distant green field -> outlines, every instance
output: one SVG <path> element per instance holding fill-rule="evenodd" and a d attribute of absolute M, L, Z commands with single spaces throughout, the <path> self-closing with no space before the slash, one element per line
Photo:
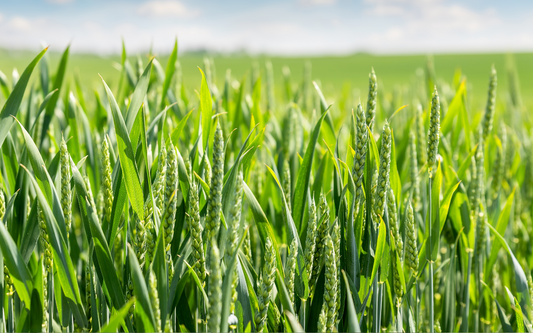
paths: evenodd
<path fill-rule="evenodd" d="M 304 62 L 309 61 L 312 65 L 312 79 L 320 81 L 326 95 L 333 97 L 339 95 L 342 89 L 350 88 L 354 97 L 361 96 L 365 101 L 369 70 L 373 67 L 378 77 L 381 92 L 389 93 L 412 81 L 418 68 L 424 69 L 427 61 L 427 55 L 385 55 L 356 54 L 343 56 L 291 57 L 267 56 L 262 55 L 255 57 L 244 55 L 213 55 L 216 68 L 216 79 L 219 87 L 223 85 L 226 69 L 231 69 L 233 78 L 240 80 L 247 72 L 249 74 L 254 63 L 262 69 L 266 60 L 271 60 L 274 68 L 276 87 L 281 91 L 282 67 L 287 66 L 291 69 L 293 85 L 301 83 Z M 518 72 L 522 97 L 526 105 L 532 104 L 533 100 L 530 93 L 533 89 L 533 53 L 519 53 L 511 56 L 502 53 L 498 54 L 442 54 L 433 56 L 437 79 L 451 83 L 455 72 L 458 68 L 467 78 L 469 93 L 474 102 L 473 108 L 481 108 L 485 100 L 490 65 L 494 64 L 498 72 L 498 103 L 505 103 L 508 89 L 508 80 L 507 69 L 511 58 Z M 85 86 L 101 87 L 98 72 L 109 82 L 114 83 L 118 78 L 118 70 L 113 66 L 120 61 L 120 56 L 103 56 L 73 53 L 70 57 L 67 73 L 72 77 L 76 72 Z M 199 87 L 201 77 L 196 66 L 203 67 L 204 55 L 192 54 L 179 55 L 184 82 L 190 91 Z M 9 78 L 14 67 L 21 72 L 37 52 L 0 50 L 0 69 Z M 52 72 L 56 68 L 61 54 L 57 52 L 49 52 L 49 56 Z M 157 57 L 162 65 L 166 66 L 167 55 Z M 131 61 L 134 68 L 137 58 L 132 56 Z M 141 59 L 146 63 L 147 55 L 141 55 Z"/>

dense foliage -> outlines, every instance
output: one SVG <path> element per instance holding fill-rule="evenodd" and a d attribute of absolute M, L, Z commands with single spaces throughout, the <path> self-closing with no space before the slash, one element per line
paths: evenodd
<path fill-rule="evenodd" d="M 101 88 L 91 93 L 79 80 L 65 81 L 69 52 L 67 47 L 53 76 L 44 49 L 11 84 L 0 71 L 0 86 L 6 101 L 0 114 L 0 254 L 0 321 L 0 331 L 122 331 L 285 332 L 518 331 L 533 330 L 532 248 L 529 242 L 533 196 L 533 161 L 531 133 L 517 86 L 512 83 L 505 103 L 498 103 L 496 68 L 487 68 L 488 84 L 486 107 L 479 111 L 470 109 L 466 80 L 459 70 L 451 83 L 437 80 L 430 58 L 423 76 L 417 75 L 399 95 L 381 92 L 379 74 L 370 69 L 367 101 L 331 107 L 330 103 L 341 95 L 325 98 L 306 64 L 301 84 L 295 84 L 288 68 L 283 68 L 283 82 L 274 82 L 273 66 L 268 62 L 237 82 L 228 69 L 225 82 L 216 85 L 213 62 L 207 58 L 198 75 L 199 90 L 184 87 L 175 45 L 165 70 L 155 57 L 131 65 L 124 48 L 118 79 L 103 77 Z"/>

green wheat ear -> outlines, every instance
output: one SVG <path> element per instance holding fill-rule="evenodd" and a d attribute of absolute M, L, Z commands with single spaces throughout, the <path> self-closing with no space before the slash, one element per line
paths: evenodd
<path fill-rule="evenodd" d="M 281 332 L 283 331 L 281 318 L 281 314 L 278 308 L 275 304 L 276 303 L 272 303 L 272 306 L 270 307 L 271 311 L 271 313 L 269 316 L 270 320 L 266 320 L 272 323 L 272 327 L 271 331 L 276 332 Z"/>
<path fill-rule="evenodd" d="M 177 198 L 176 192 L 178 183 L 178 176 L 177 157 L 175 149 L 176 148 L 171 145 L 168 152 L 167 159 L 166 185 L 165 194 L 165 201 L 168 206 L 167 210 L 166 217 L 163 222 L 164 227 L 164 231 L 166 251 L 170 251 L 170 244 L 173 237 L 175 217 L 176 210 Z"/>
<path fill-rule="evenodd" d="M 91 282 L 92 282 L 94 286 L 94 280 L 91 281 L 91 272 L 92 268 L 91 265 L 87 262 L 85 266 L 85 288 L 86 292 L 85 296 L 87 307 L 86 311 L 87 315 L 88 323 L 88 332 L 92 331 L 92 312 L 91 307 L 92 309 L 91 298 Z M 44 292 L 43 295 L 43 299 L 47 300 L 44 295 Z M 43 327 L 44 325 L 44 318 L 43 320 Z"/>
<path fill-rule="evenodd" d="M 289 248 L 289 254 L 286 261 L 285 268 L 285 284 L 287 288 L 291 302 L 293 303 L 293 308 L 295 308 L 294 287 L 294 282 L 296 271 L 296 261 L 297 257 L 298 249 L 296 238 L 293 239 Z"/>
<path fill-rule="evenodd" d="M 375 169 L 372 175 L 371 181 L 370 198 L 371 204 L 369 208 L 372 220 L 376 220 L 377 218 L 375 215 L 373 208 L 375 206 L 374 203 L 376 197 L 378 180 L 378 171 L 379 170 Z M 364 209 L 363 213 L 364 211 L 365 213 L 367 209 L 366 205 L 366 202 L 364 202 L 364 198 L 361 198 L 361 202 Z M 364 231 L 365 230 L 366 224 L 366 219 L 363 219 L 363 223 L 362 227 Z"/>
<path fill-rule="evenodd" d="M 414 275 L 416 275 L 418 271 L 419 260 L 418 259 L 417 236 L 417 232 L 412 205 L 409 203 L 407 207 L 406 224 L 406 241 L 405 262 L 407 266 L 412 270 Z"/>
<path fill-rule="evenodd" d="M 506 129 L 505 124 L 502 124 L 500 128 L 500 134 L 501 146 L 497 146 L 496 157 L 493 168 L 491 187 L 492 193 L 492 198 L 496 199 L 499 193 L 501 188 L 501 184 L 504 178 L 505 166 L 506 162 L 505 158 L 506 158 L 505 152 L 507 148 L 507 133 Z"/>
<path fill-rule="evenodd" d="M 84 175 L 83 178 L 87 191 L 88 200 L 90 204 L 93 208 L 96 208 L 96 204 L 94 200 L 94 197 L 92 192 L 90 180 L 89 180 L 88 176 Z"/>
<path fill-rule="evenodd" d="M 191 181 L 189 191 L 189 204 L 187 218 L 187 222 L 190 228 L 192 245 L 192 256 L 194 260 L 193 268 L 201 282 L 205 281 L 206 275 L 205 259 L 202 236 L 203 228 L 200 221 L 199 201 L 198 192 L 198 186 L 195 181 Z"/>
<path fill-rule="evenodd" d="M 158 167 L 156 177 L 155 191 L 154 195 L 156 199 L 156 205 L 159 211 L 159 216 L 163 214 L 165 198 L 165 192 L 166 174 L 167 166 L 166 161 L 167 157 L 167 153 L 166 149 L 164 145 L 162 145 L 159 153 L 158 162 Z"/>
<path fill-rule="evenodd" d="M 393 263 L 393 271 L 394 291 L 397 299 L 396 300 L 396 307 L 401 307 L 403 292 L 403 287 L 401 283 L 400 275 L 398 267 L 397 261 L 393 260 L 392 265 Z"/>
<path fill-rule="evenodd" d="M 435 320 L 434 329 L 436 333 L 441 333 L 442 331 L 440 324 L 440 321 L 439 320 Z"/>
<path fill-rule="evenodd" d="M 338 277 L 337 274 L 337 262 L 335 254 L 335 250 L 332 239 L 328 234 L 325 243 L 324 255 L 325 263 L 324 303 L 327 304 L 327 319 L 326 323 L 328 332 L 333 332 L 336 320 L 337 296 Z"/>
<path fill-rule="evenodd" d="M 292 116 L 293 120 L 292 119 L 294 137 L 293 148 L 295 153 L 298 153 L 302 151 L 303 144 L 303 135 L 304 137 L 302 123 L 301 125 L 300 113 L 296 107 L 292 113 L 291 112 Z"/>
<path fill-rule="evenodd" d="M 8 269 L 4 262 L 4 272 L 5 290 L 6 296 L 13 296 L 15 289 L 14 284 Z"/>
<path fill-rule="evenodd" d="M 377 78 L 375 74 L 373 67 L 369 76 L 369 87 L 367 104 L 366 117 L 366 123 L 369 128 L 372 134 L 375 118 L 376 109 L 377 93 L 378 86 L 377 83 Z"/>
<path fill-rule="evenodd" d="M 380 164 L 379 168 L 376 188 L 372 203 L 373 209 L 373 215 L 374 225 L 376 229 L 379 224 L 379 217 L 383 217 L 386 200 L 387 188 L 389 181 L 392 135 L 388 122 L 385 122 L 382 133 L 381 138 Z"/>
<path fill-rule="evenodd" d="M 40 241 L 44 254 L 44 264 L 46 268 L 47 274 L 52 273 L 52 268 L 53 261 L 52 250 L 46 226 L 46 221 L 45 221 L 43 212 L 40 205 L 41 204 L 37 204 L 37 218 L 39 223 L 40 231 Z"/>
<path fill-rule="evenodd" d="M 166 186 L 165 193 L 165 202 L 168 204 L 167 209 L 163 223 L 163 229 L 165 240 L 166 259 L 168 267 L 168 278 L 171 282 L 173 275 L 173 269 L 174 267 L 171 255 L 171 244 L 174 234 L 175 217 L 176 213 L 177 201 L 178 179 L 178 172 L 176 148 L 171 144 L 169 148 L 167 159 Z"/>
<path fill-rule="evenodd" d="M 317 229 L 316 244 L 313 260 L 313 270 L 310 281 L 310 289 L 313 290 L 316 282 L 319 276 L 321 266 L 320 266 L 323 255 L 326 240 L 329 230 L 330 214 L 328 205 L 325 197 L 321 192 L 320 203 L 320 212 L 321 210 L 320 220 L 321 222 Z"/>
<path fill-rule="evenodd" d="M 326 315 L 327 309 L 327 304 L 325 303 L 323 303 L 319 317 L 317 329 L 317 332 L 327 332 L 327 313 Z"/>
<path fill-rule="evenodd" d="M 154 258 L 155 253 L 155 247 L 157 239 L 157 236 L 154 224 L 153 219 L 149 219 L 145 229 L 146 233 L 146 243 L 145 262 L 145 266 L 146 270 L 148 270 Z"/>
<path fill-rule="evenodd" d="M 251 229 L 250 232 L 246 233 L 246 235 L 242 247 L 243 245 L 243 252 L 247 260 L 251 263 L 252 261 L 252 253 L 251 242 L 251 238 L 250 233 L 251 235 L 252 231 Z M 245 229 L 249 227 L 245 226 Z"/>
<path fill-rule="evenodd" d="M 430 127 L 428 133 L 427 161 L 428 165 L 428 169 L 429 177 L 432 178 L 436 170 L 437 166 L 437 162 L 438 148 L 440 136 L 440 106 L 439 97 L 436 86 L 435 87 L 432 100 L 430 119 Z"/>
<path fill-rule="evenodd" d="M 212 173 L 211 163 L 210 162 L 208 156 L 207 149 L 205 153 L 204 166 L 204 179 L 206 183 L 209 187 L 211 187 Z"/>
<path fill-rule="evenodd" d="M 103 219 L 110 223 L 112 216 L 111 218 L 113 203 L 112 178 L 112 173 L 110 161 L 109 144 L 106 136 L 102 144 L 102 181 L 104 205 L 103 209 L 104 213 Z"/>
<path fill-rule="evenodd" d="M 262 272 L 260 280 L 258 280 L 257 295 L 259 310 L 256 314 L 254 319 L 257 332 L 263 332 L 265 328 L 269 304 L 271 300 L 275 274 L 276 270 L 276 265 L 275 250 L 271 240 L 268 236 L 265 241 L 264 254 L 264 263 L 262 267 Z"/>
<path fill-rule="evenodd" d="M 193 177 L 193 170 L 189 156 L 190 152 L 187 150 L 184 151 L 183 157 L 186 174 L 186 178 L 187 178 L 190 183 L 196 177 Z"/>
<path fill-rule="evenodd" d="M 154 222 L 154 214 L 157 214 L 161 220 L 163 214 L 165 198 L 166 173 L 167 163 L 167 152 L 165 146 L 162 145 L 159 152 L 158 161 L 158 167 L 155 179 L 154 188 L 154 199 L 156 203 L 156 210 L 152 206 L 152 202 L 149 197 L 145 206 L 147 213 L 145 224 L 145 247 L 144 258 L 145 266 L 144 264 L 145 272 L 149 270 L 153 259 L 157 237 Z"/>
<path fill-rule="evenodd" d="M 418 162 L 419 166 L 423 166 L 426 162 L 425 158 L 427 154 L 426 141 L 426 132 L 423 119 L 423 108 L 419 101 L 415 101 L 415 124 L 416 142 L 417 154 Z"/>
<path fill-rule="evenodd" d="M 48 302 L 49 298 L 48 293 L 48 282 L 52 272 L 53 257 L 52 256 L 52 249 L 46 227 L 46 223 L 44 219 L 44 216 L 39 204 L 37 204 L 37 218 L 39 223 L 40 233 L 40 237 L 39 239 L 43 252 L 43 319 L 42 326 L 43 332 L 48 332 L 49 328 L 49 321 L 48 323 L 49 316 L 48 309 L 49 311 Z M 12 281 L 10 277 L 6 282 L 6 293 L 12 286 Z M 4 266 L 5 273 L 8 273 L 6 267 Z"/>
<path fill-rule="evenodd" d="M 140 265 L 142 266 L 145 258 L 144 254 L 146 250 L 146 233 L 144 220 L 140 220 L 137 216 L 134 216 L 134 224 L 132 230 L 132 245 Z"/>
<path fill-rule="evenodd" d="M 468 189 L 468 193 L 470 205 L 470 218 L 473 222 L 477 216 L 477 210 L 478 206 L 477 203 L 479 188 L 478 190 L 479 184 L 477 180 L 478 173 L 477 170 L 476 156 L 472 156 L 470 170 L 471 174 L 470 185 Z M 477 146 L 476 148 L 476 155 L 477 153 Z"/>
<path fill-rule="evenodd" d="M 205 223 L 207 235 L 207 241 L 209 241 L 217 235 L 220 227 L 220 218 L 221 204 L 224 170 L 224 142 L 222 130 L 219 123 L 216 127 L 213 148 L 213 166 L 211 180 L 211 185 L 209 198 L 207 204 L 207 212 L 205 220 Z"/>
<path fill-rule="evenodd" d="M 356 195 L 360 196 L 360 190 L 362 189 L 364 178 L 364 170 L 366 158 L 368 137 L 368 131 L 366 127 L 367 126 L 365 114 L 359 101 L 356 112 L 357 130 L 355 146 L 355 152 L 353 168 L 352 172 L 354 181 L 356 186 Z"/>
<path fill-rule="evenodd" d="M 160 313 L 159 300 L 157 286 L 157 280 L 154 271 L 150 269 L 149 276 L 148 287 L 148 291 L 151 304 L 155 319 L 156 326 L 155 329 L 156 333 L 161 331 L 161 317 Z"/>
<path fill-rule="evenodd" d="M 227 227 L 231 229 L 228 236 L 229 246 L 226 246 L 226 257 L 225 261 L 227 265 L 237 250 L 239 242 L 240 222 L 241 218 L 242 204 L 243 182 L 243 175 L 242 170 L 238 172 L 235 189 L 235 194 L 232 207 L 230 211 L 230 222 L 231 224 Z M 236 289 L 238 282 L 238 274 L 233 274 L 232 289 L 232 301 L 230 309 L 230 313 L 234 313 L 235 309 L 235 303 L 237 300 L 237 293 Z"/>
<path fill-rule="evenodd" d="M 220 332 L 221 305 L 222 297 L 222 275 L 220 265 L 220 253 L 215 241 L 213 241 L 210 246 L 211 250 L 210 255 L 210 270 L 208 280 L 208 296 L 209 304 L 207 322 L 207 326 L 208 332 Z"/>
<path fill-rule="evenodd" d="M 43 275 L 42 279 L 43 287 L 42 293 L 43 301 L 43 309 L 42 328 L 42 332 L 49 332 L 49 305 L 48 282 L 48 277 L 45 265 L 43 263 L 42 269 Z M 90 313 L 88 312 L 89 326 L 89 330 L 90 328 L 91 322 Z M 88 309 L 90 312 L 90 298 L 89 301 L 87 310 Z"/>
<path fill-rule="evenodd" d="M 485 203 L 484 205 L 485 190 L 484 186 L 485 182 L 484 161 L 484 143 L 482 133 L 482 128 L 479 131 L 479 143 L 476 152 L 476 169 L 477 173 L 476 177 L 477 187 L 476 185 L 477 193 L 474 201 L 476 218 L 476 238 L 474 252 L 474 256 L 479 255 L 484 248 L 486 240 L 486 225 L 485 227 L 486 216 L 484 210 Z"/>
<path fill-rule="evenodd" d="M 411 187 L 412 195 L 412 200 L 415 212 L 419 212 L 421 210 L 422 206 L 420 192 L 420 182 L 419 169 L 417 155 L 417 149 L 415 141 L 415 135 L 410 131 L 409 140 L 410 166 Z"/>
<path fill-rule="evenodd" d="M 63 138 L 62 140 L 60 150 L 61 179 L 61 204 L 65 220 L 66 227 L 67 231 L 67 237 L 70 230 L 72 222 L 72 193 L 70 185 L 71 176 L 70 161 L 70 157 L 66 143 Z"/>
<path fill-rule="evenodd" d="M 311 277 L 313 270 L 313 264 L 315 251 L 317 232 L 317 219 L 316 206 L 313 198 L 309 206 L 309 218 L 307 228 L 306 240 L 304 253 L 306 269 L 308 277 Z"/>
<path fill-rule="evenodd" d="M 394 237 L 394 241 L 395 243 L 396 249 L 400 255 L 400 258 L 403 251 L 403 243 L 400 232 L 399 225 L 397 210 L 396 200 L 392 189 L 389 185 L 387 195 L 387 210 L 389 221 L 390 228 L 391 232 Z"/>
<path fill-rule="evenodd" d="M 487 99 L 487 103 L 484 115 L 482 122 L 483 136 L 484 141 L 492 130 L 493 122 L 495 107 L 496 96 L 497 78 L 497 73 L 493 63 L 491 70 L 489 81 L 488 94 Z"/>

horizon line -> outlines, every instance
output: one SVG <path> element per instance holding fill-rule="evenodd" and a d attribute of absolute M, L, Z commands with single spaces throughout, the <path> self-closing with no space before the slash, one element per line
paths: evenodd
<path fill-rule="evenodd" d="M 180 51 L 178 46 L 178 54 L 185 56 L 197 55 L 214 56 L 247 56 L 253 58 L 269 57 L 276 58 L 307 58 L 336 57 L 346 57 L 359 55 L 380 56 L 428 56 L 451 55 L 468 55 L 491 54 L 524 54 L 533 53 L 533 48 L 508 50 L 502 49 L 487 49 L 471 50 L 467 49 L 441 50 L 426 51 L 422 50 L 393 50 L 389 51 L 363 50 L 342 51 L 334 52 L 289 52 L 255 51 L 244 48 L 232 50 L 219 50 L 212 48 L 190 48 Z M 112 51 L 110 52 L 101 52 L 84 49 L 76 49 L 71 48 L 69 53 L 79 55 L 87 55 L 103 57 L 121 57 L 121 52 Z M 140 55 L 144 54 L 160 56 L 166 57 L 172 52 L 171 48 L 157 50 L 154 52 L 149 48 L 127 52 L 128 56 L 133 55 Z M 27 52 L 37 52 L 44 48 L 24 47 L 9 47 L 0 45 L 0 52 L 8 53 Z M 53 45 L 49 45 L 49 53 L 62 53 L 65 48 L 59 49 L 51 49 Z"/>

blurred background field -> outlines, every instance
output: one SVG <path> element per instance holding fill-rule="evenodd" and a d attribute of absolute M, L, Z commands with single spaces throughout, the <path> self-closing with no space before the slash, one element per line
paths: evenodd
<path fill-rule="evenodd" d="M 312 65 L 312 79 L 319 81 L 325 94 L 335 101 L 343 94 L 349 93 L 352 98 L 366 100 L 366 91 L 368 83 L 368 73 L 373 66 L 378 77 L 381 92 L 388 94 L 395 94 L 407 88 L 417 74 L 424 76 L 428 59 L 428 55 L 377 55 L 362 53 L 349 55 L 304 57 L 298 56 L 275 56 L 238 54 L 210 54 L 202 52 L 188 52 L 179 55 L 185 87 L 192 93 L 191 89 L 199 89 L 201 76 L 196 66 L 204 68 L 204 59 L 208 57 L 214 60 L 217 86 L 222 87 L 227 69 L 231 69 L 232 78 L 239 81 L 245 74 L 249 77 L 254 67 L 264 74 L 264 62 L 269 60 L 273 63 L 275 84 L 277 96 L 283 95 L 283 78 L 282 69 L 285 65 L 290 69 L 293 85 L 300 84 L 306 61 Z M 533 81 L 526 78 L 533 77 L 533 53 L 517 53 L 513 54 L 499 53 L 473 53 L 469 54 L 437 54 L 432 56 L 438 82 L 451 84 L 458 71 L 467 78 L 467 89 L 471 108 L 479 112 L 484 106 L 490 66 L 494 64 L 499 74 L 498 81 L 498 103 L 506 103 L 508 94 L 510 73 L 516 73 L 524 105 L 529 107 L 533 102 Z M 69 59 L 67 74 L 67 82 L 72 81 L 77 74 L 83 86 L 101 89 L 101 82 L 97 74 L 101 74 L 111 84 L 116 84 L 119 77 L 120 55 L 101 56 L 92 54 L 72 53 Z M 36 52 L 0 49 L 0 69 L 11 81 L 11 75 L 14 68 L 21 72 L 34 56 Z M 57 67 L 61 53 L 53 50 L 48 54 L 53 75 Z M 165 68 L 168 56 L 156 54 L 158 60 Z M 148 60 L 148 53 L 137 55 L 145 64 Z M 138 60 L 137 56 L 132 56 L 129 60 L 134 67 Z M 410 101 L 399 101 L 408 105 Z"/>

